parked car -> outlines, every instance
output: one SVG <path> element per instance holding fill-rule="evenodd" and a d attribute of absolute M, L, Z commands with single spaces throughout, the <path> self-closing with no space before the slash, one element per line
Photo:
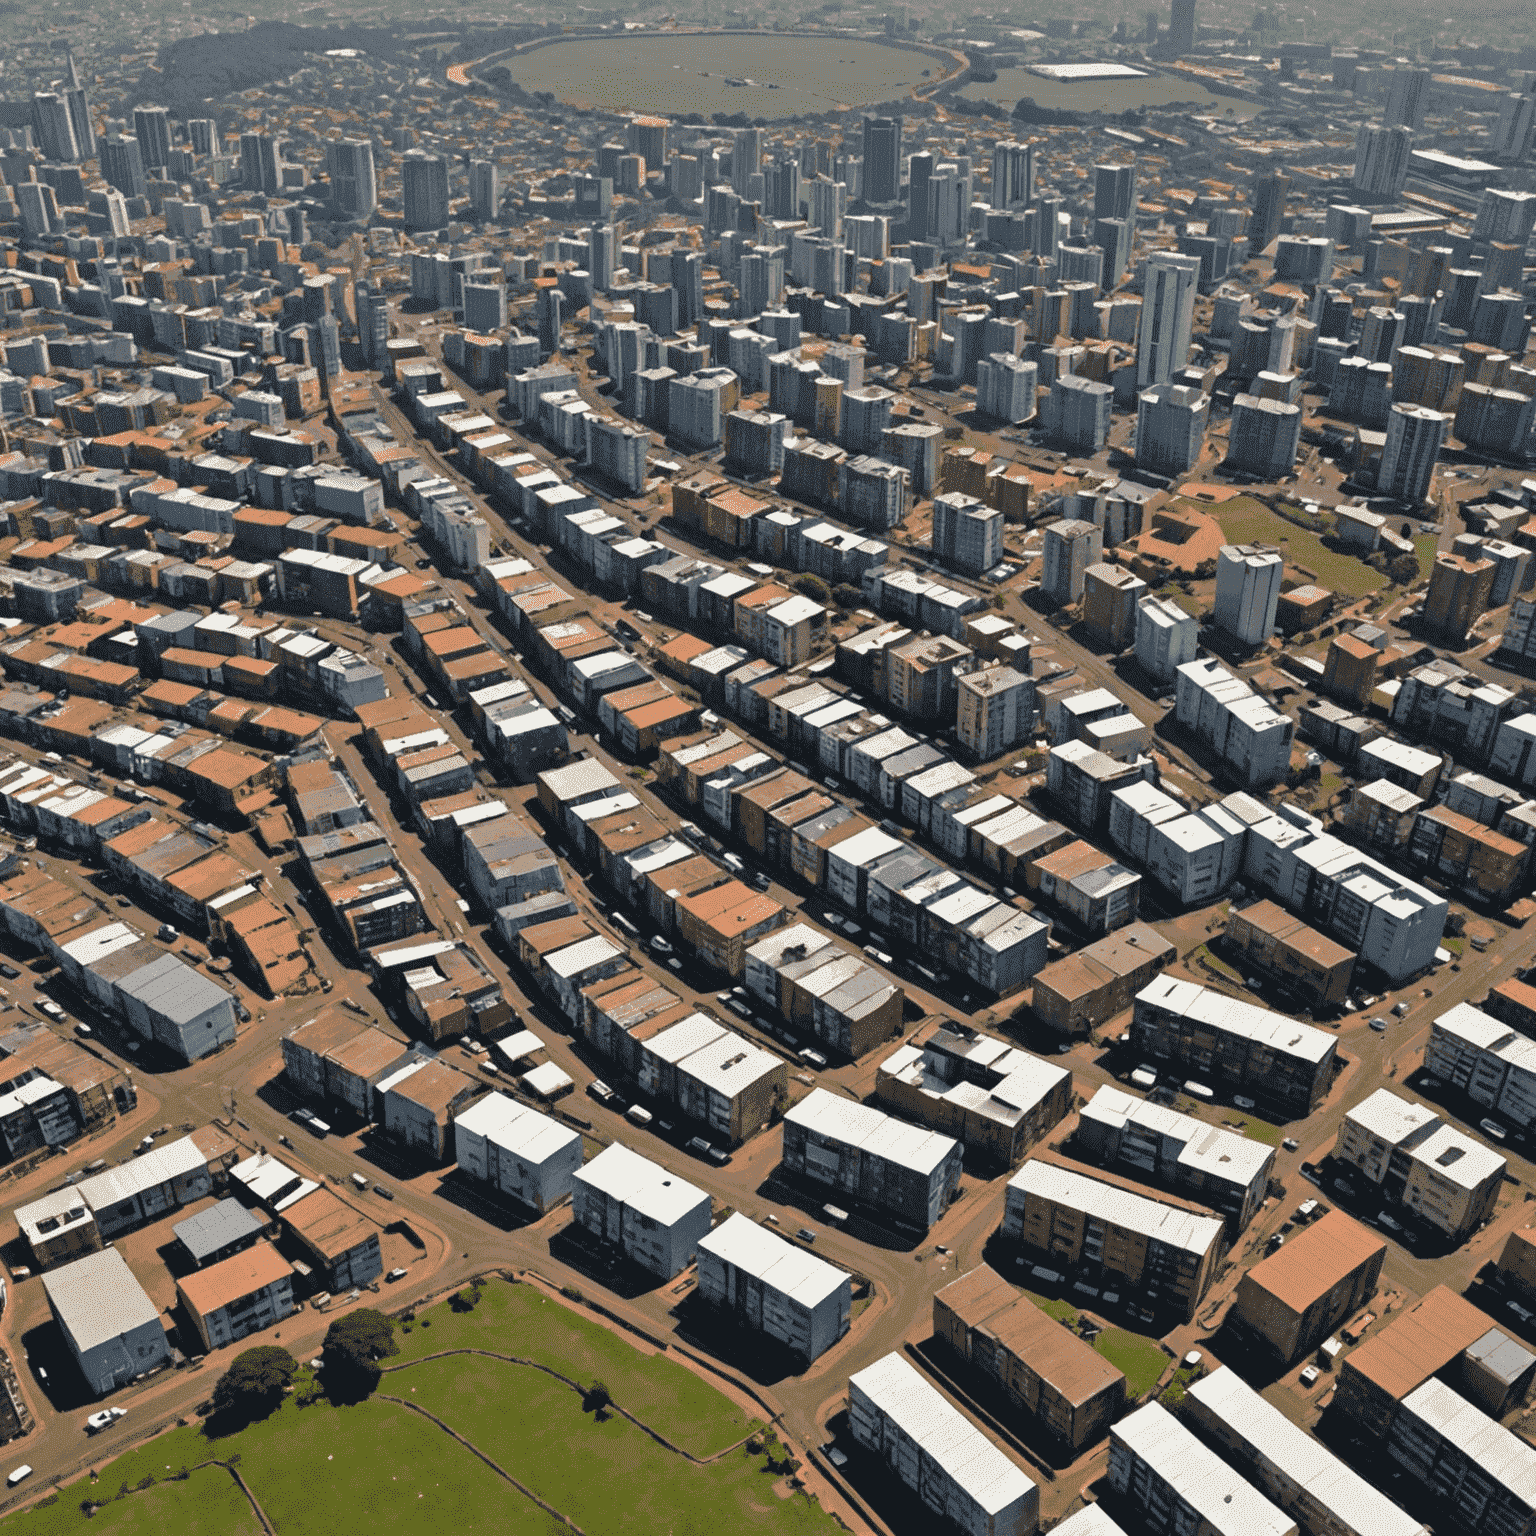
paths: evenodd
<path fill-rule="evenodd" d="M 406 1277 L 408 1273 L 407 1269 L 400 1267 L 396 1267 L 390 1271 L 386 1277 L 387 1282 L 392 1283 L 397 1282 Z"/>
<path fill-rule="evenodd" d="M 802 1227 L 797 1230 L 796 1235 L 799 1239 L 809 1244 L 813 1244 L 816 1240 L 817 1235 L 815 1231 L 807 1227 Z"/>
<path fill-rule="evenodd" d="M 127 1410 L 119 1407 L 110 1407 L 94 1413 L 89 1416 L 85 1426 L 88 1433 L 94 1434 L 107 1428 L 126 1415 Z"/>
<path fill-rule="evenodd" d="M 19 978 L 21 973 L 16 967 L 7 963 L 0 963 L 0 975 L 10 980 L 14 980 Z"/>
<path fill-rule="evenodd" d="M 1377 1224 L 1393 1232 L 1401 1233 L 1403 1229 L 1400 1223 L 1387 1212 L 1383 1210 L 1378 1212 L 1375 1219 Z"/>
<path fill-rule="evenodd" d="M 654 953 L 663 954 L 671 954 L 673 947 L 668 940 L 656 934 L 649 941 L 649 947 Z"/>
<path fill-rule="evenodd" d="M 1380 1016 L 1370 1018 L 1369 1027 L 1372 1031 L 1380 1033 L 1385 1032 L 1388 1027 L 1388 1021 Z"/>
<path fill-rule="evenodd" d="M 1320 1372 L 1318 1367 L 1309 1365 L 1300 1372 L 1299 1381 L 1303 1388 L 1310 1389 L 1319 1379 Z"/>
<path fill-rule="evenodd" d="M 1287 1151 L 1294 1151 L 1299 1149 L 1299 1142 L 1294 1138 L 1288 1137 L 1283 1139 L 1282 1144 L 1282 1148 Z"/>
<path fill-rule="evenodd" d="M 1506 1129 L 1498 1123 L 1486 1118 L 1479 1121 L 1480 1127 L 1485 1133 L 1499 1141 L 1505 1140 L 1508 1134 Z"/>
<path fill-rule="evenodd" d="M 8 1487 L 14 1487 L 31 1475 L 34 1469 L 28 1464 L 22 1464 L 9 1474 L 7 1478 Z"/>

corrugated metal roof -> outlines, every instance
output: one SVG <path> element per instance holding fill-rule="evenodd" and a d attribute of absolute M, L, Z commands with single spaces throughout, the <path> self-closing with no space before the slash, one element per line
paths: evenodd
<path fill-rule="evenodd" d="M 576 1180 L 594 1188 L 665 1227 L 669 1227 L 703 1203 L 707 1207 L 710 1199 L 705 1193 L 665 1168 L 640 1155 L 621 1143 L 614 1142 L 586 1164 L 575 1176 Z"/>
<path fill-rule="evenodd" d="M 1401 1409 L 1423 1422 L 1456 1449 L 1527 1511 L 1536 1511 L 1536 1448 L 1500 1425 L 1439 1380 L 1431 1378 L 1402 1401 Z"/>
<path fill-rule="evenodd" d="M 843 1287 L 851 1287 L 850 1277 L 830 1264 L 771 1233 L 738 1211 L 698 1243 L 700 1254 L 707 1253 L 753 1277 L 802 1306 L 813 1308 Z"/>
<path fill-rule="evenodd" d="M 144 1325 L 159 1323 L 159 1312 L 116 1248 L 108 1248 L 43 1274 L 43 1286 L 54 1311 L 81 1354 Z"/>

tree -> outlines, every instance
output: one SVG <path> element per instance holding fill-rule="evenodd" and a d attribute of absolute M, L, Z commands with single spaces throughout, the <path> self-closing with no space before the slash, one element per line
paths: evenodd
<path fill-rule="evenodd" d="M 831 594 L 827 584 L 823 579 L 812 573 L 804 573 L 793 578 L 792 586 L 795 591 L 825 605 L 830 600 Z"/>
<path fill-rule="evenodd" d="M 374 1309 L 364 1308 L 334 1320 L 326 1332 L 322 1354 L 327 1387 L 332 1396 L 352 1400 L 368 1396 L 377 1387 L 381 1372 L 378 1362 L 398 1353 L 393 1320 Z"/>
<path fill-rule="evenodd" d="M 248 1419 L 263 1417 L 277 1407 L 297 1372 L 297 1362 L 287 1350 L 278 1345 L 252 1347 L 238 1355 L 215 1386 L 212 1397 L 215 1414 Z"/>
<path fill-rule="evenodd" d="M 857 608 L 864 602 L 862 588 L 849 583 L 840 583 L 832 589 L 832 597 L 838 607 L 845 610 Z"/>

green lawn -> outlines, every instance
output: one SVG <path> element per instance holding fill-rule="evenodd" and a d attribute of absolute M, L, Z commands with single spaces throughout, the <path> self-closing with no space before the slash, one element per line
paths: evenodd
<path fill-rule="evenodd" d="M 1280 547 L 1288 561 L 1314 572 L 1319 585 L 1347 599 L 1357 598 L 1386 585 L 1383 575 L 1354 557 L 1328 549 L 1317 534 L 1285 519 L 1254 498 L 1239 496 L 1220 504 L 1189 503 L 1193 507 L 1214 517 L 1233 543 L 1257 542 Z"/>
<path fill-rule="evenodd" d="M 1169 1363 L 1169 1358 L 1155 1341 L 1139 1334 L 1116 1328 L 1105 1328 L 1095 1341 L 1095 1349 L 1126 1376 L 1128 1398 L 1134 1401 L 1150 1391 Z"/>
<path fill-rule="evenodd" d="M 1438 534 L 1417 534 L 1412 539 L 1418 557 L 1420 581 L 1428 579 L 1433 566 L 1438 547 Z"/>
<path fill-rule="evenodd" d="M 6 1530 L 20 1536 L 56 1536 L 60 1533 L 88 1530 L 96 1536 L 157 1536 L 172 1530 L 184 1536 L 259 1536 L 261 1527 L 249 1503 L 228 1472 L 216 1467 L 193 1472 L 186 1481 L 173 1481 L 114 1500 L 117 1484 L 108 1485 L 105 1478 L 93 1488 L 85 1482 L 63 1489 L 56 1504 L 9 1517 Z M 109 1500 L 87 1523 L 78 1505 L 87 1496 Z"/>
<path fill-rule="evenodd" d="M 692 1371 L 665 1356 L 642 1354 L 621 1335 L 570 1306 L 549 1298 L 536 1286 L 491 1279 L 474 1310 L 457 1314 L 445 1303 L 420 1314 L 410 1333 L 396 1332 L 401 1354 L 390 1366 L 454 1348 L 473 1347 L 539 1361 L 585 1384 L 602 1379 L 618 1404 L 693 1455 L 708 1456 L 741 1440 L 756 1423 Z M 387 1374 L 383 1391 L 393 1391 Z"/>
<path fill-rule="evenodd" d="M 685 1462 L 617 1414 L 598 1422 L 569 1389 L 538 1371 L 479 1358 L 468 1371 L 459 1360 L 428 1361 L 388 1375 L 385 1387 L 434 1413 L 583 1528 L 607 1536 L 646 1536 L 652 1532 L 689 1536 L 762 1528 L 790 1532 L 831 1532 L 834 1523 L 803 1497 L 780 1501 L 771 1490 L 776 1478 L 763 1470 L 763 1458 L 740 1450 L 705 1466 Z"/>
<path fill-rule="evenodd" d="M 550 1536 L 565 1529 L 430 1419 L 383 1398 L 386 1394 L 433 1412 L 504 1470 L 595 1536 L 708 1536 L 752 1527 L 772 1536 L 837 1536 L 834 1521 L 805 1497 L 778 1498 L 763 1456 L 727 1450 L 757 1425 L 705 1381 L 665 1357 L 643 1355 L 621 1337 L 529 1286 L 490 1281 L 474 1310 L 455 1314 L 445 1303 L 419 1315 L 373 1400 L 337 1408 L 322 1400 L 302 1409 L 291 1398 L 270 1418 L 213 1441 L 196 1425 L 173 1430 L 101 1468 L 99 1482 L 74 1482 L 49 1508 L 11 1517 L 19 1536 L 83 1536 L 87 1528 L 117 1536 L 248 1536 L 259 1529 L 248 1504 L 226 1471 L 210 1468 L 114 1499 L 119 1487 L 171 1476 L 204 1460 L 239 1456 L 239 1469 L 280 1536 L 326 1536 L 363 1531 L 375 1536 Z M 422 1355 L 466 1346 L 537 1359 L 585 1384 L 601 1377 L 619 1404 L 695 1455 L 726 1454 L 702 1467 L 669 1450 L 617 1413 L 598 1421 L 574 1390 L 543 1371 L 469 1353 L 424 1361 Z M 88 1523 L 79 1506 L 87 1496 L 111 1501 Z"/>
<path fill-rule="evenodd" d="M 1041 1310 L 1054 1319 L 1067 1322 L 1075 1328 L 1080 1316 L 1079 1309 L 1067 1300 L 1051 1299 L 1027 1290 L 1023 1293 Z"/>
<path fill-rule="evenodd" d="M 1244 1136 L 1270 1146 L 1278 1146 L 1283 1136 L 1283 1128 L 1250 1117 L 1246 1119 L 1234 1119 L 1230 1123 L 1239 1129 Z"/>

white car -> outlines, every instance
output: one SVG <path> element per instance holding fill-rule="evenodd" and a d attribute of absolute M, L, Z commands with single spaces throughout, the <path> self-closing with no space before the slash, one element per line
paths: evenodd
<path fill-rule="evenodd" d="M 1299 1379 L 1300 1385 L 1304 1388 L 1310 1389 L 1318 1381 L 1320 1373 L 1318 1367 L 1308 1365 L 1300 1374 Z"/>
<path fill-rule="evenodd" d="M 127 1410 L 116 1407 L 110 1407 L 91 1414 L 88 1418 L 85 1426 L 88 1432 L 94 1434 L 107 1428 L 126 1415 Z"/>

